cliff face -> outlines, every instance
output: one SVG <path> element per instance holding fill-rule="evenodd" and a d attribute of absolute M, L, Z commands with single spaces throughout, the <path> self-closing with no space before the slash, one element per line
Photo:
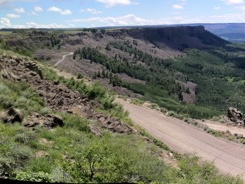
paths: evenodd
<path fill-rule="evenodd" d="M 127 37 L 131 37 L 134 39 L 139 39 L 144 41 L 149 42 L 157 46 L 161 49 L 168 47 L 174 50 L 184 51 L 184 49 L 191 48 L 201 49 L 210 48 L 214 46 L 222 47 L 229 42 L 215 35 L 208 31 L 202 26 L 181 26 L 177 27 L 150 27 L 146 28 L 114 29 L 106 31 L 105 35 L 110 36 L 110 39 L 114 39 L 119 38 L 123 40 Z M 76 45 L 82 44 L 84 39 L 87 38 L 93 39 L 95 38 L 99 40 L 103 37 L 103 34 L 99 32 L 94 34 L 88 32 L 68 33 L 60 34 L 56 37 L 49 33 L 44 31 L 33 31 L 28 33 L 26 37 L 16 34 L 11 34 L 5 39 L 8 46 L 12 47 L 19 46 L 23 47 L 28 50 L 39 47 L 44 45 L 47 46 L 48 42 L 52 41 L 51 45 L 53 45 L 59 41 L 63 41 L 67 44 Z M 0 39 L 4 39 L 5 35 L 0 35 Z"/>
<path fill-rule="evenodd" d="M 156 28 L 144 28 L 126 29 L 116 30 L 112 32 L 109 32 L 110 36 L 114 36 L 114 37 L 127 35 L 136 39 L 142 39 L 150 42 L 153 43 L 162 49 L 164 46 L 168 46 L 174 49 L 182 50 L 188 48 L 199 48 L 197 49 L 209 48 L 213 46 L 222 46 L 228 43 L 228 42 L 205 30 L 206 29 L 202 26 L 182 26 L 178 27 L 174 27 Z"/>

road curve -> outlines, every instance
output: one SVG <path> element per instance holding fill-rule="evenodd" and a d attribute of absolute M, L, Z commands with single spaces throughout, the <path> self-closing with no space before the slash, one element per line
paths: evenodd
<path fill-rule="evenodd" d="M 73 52 L 71 52 L 67 54 L 62 56 L 62 59 L 55 63 L 54 66 L 57 66 L 64 61 L 67 56 L 73 55 Z"/>
<path fill-rule="evenodd" d="M 116 99 L 116 102 L 123 105 L 124 109 L 129 112 L 129 116 L 135 123 L 139 125 L 147 131 L 154 137 L 168 145 L 171 149 L 180 153 L 194 153 L 198 156 L 205 160 L 213 162 L 220 171 L 225 174 L 229 174 L 235 176 L 240 175 L 245 181 L 245 146 L 243 145 L 224 140 L 224 139 L 217 138 L 202 131 L 191 125 L 189 125 L 182 121 L 174 118 L 168 117 L 159 112 L 152 110 L 148 108 L 135 105 L 125 101 L 121 99 Z"/>

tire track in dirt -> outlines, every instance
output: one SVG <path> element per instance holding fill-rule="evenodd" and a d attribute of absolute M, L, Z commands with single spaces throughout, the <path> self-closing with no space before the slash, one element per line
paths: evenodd
<path fill-rule="evenodd" d="M 69 56 L 73 55 L 73 52 L 71 52 L 67 54 L 62 56 L 62 59 L 55 63 L 54 66 L 57 66 L 64 61 L 67 56 Z"/>

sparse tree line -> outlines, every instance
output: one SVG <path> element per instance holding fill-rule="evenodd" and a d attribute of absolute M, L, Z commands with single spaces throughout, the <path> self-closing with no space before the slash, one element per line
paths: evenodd
<path fill-rule="evenodd" d="M 54 48 L 56 45 L 59 50 L 61 47 L 61 40 L 54 35 L 52 34 L 50 37 L 50 41 L 47 42 L 46 46 L 49 48 Z"/>
<path fill-rule="evenodd" d="M 180 91 L 180 86 L 177 84 L 172 76 L 172 73 L 168 71 L 163 68 L 159 68 L 158 66 L 153 66 L 153 65 L 148 67 L 138 64 L 134 63 L 130 61 L 125 58 L 121 59 L 122 58 L 118 55 L 117 55 L 112 59 L 103 54 L 96 49 L 87 47 L 84 47 L 74 52 L 74 59 L 76 58 L 89 60 L 96 63 L 102 64 L 109 72 L 110 73 L 124 73 L 130 76 L 131 77 L 138 79 L 143 80 L 153 85 L 161 86 L 163 88 L 167 90 L 169 95 L 172 96 L 178 95 Z M 122 83 L 121 79 L 112 74 L 106 75 L 103 71 L 97 76 L 104 77 L 108 77 L 113 84 L 119 86 L 123 85 L 125 87 L 129 87 L 129 85 L 126 85 L 123 81 Z"/>
<path fill-rule="evenodd" d="M 176 110 L 181 109 L 184 111 L 189 113 L 193 111 L 194 117 L 204 117 L 201 109 L 198 113 L 194 113 L 198 108 L 198 106 L 205 107 L 208 109 L 216 109 L 212 112 L 223 112 L 230 106 L 234 106 L 245 110 L 245 104 L 240 103 L 241 97 L 245 95 L 244 91 L 245 85 L 242 81 L 245 77 L 245 71 L 234 64 L 234 60 L 229 61 L 218 55 L 218 51 L 210 50 L 203 51 L 195 49 L 189 49 L 185 51 L 186 56 L 173 59 L 162 59 L 143 52 L 135 47 L 135 45 L 127 41 L 120 41 L 108 43 L 105 49 L 109 51 L 112 49 L 118 49 L 126 53 L 128 53 L 131 59 L 125 57 L 117 54 L 112 58 L 110 58 L 96 49 L 86 47 L 78 49 L 74 54 L 74 59 L 87 60 L 104 65 L 107 70 L 96 72 L 95 77 L 107 78 L 110 79 L 110 83 L 115 86 L 122 86 L 141 94 L 147 96 L 147 100 L 151 100 L 157 103 L 160 103 L 162 98 L 171 98 L 181 104 L 176 106 L 175 102 L 170 101 L 163 106 L 168 105 L 171 109 Z M 197 83 L 198 85 L 196 92 L 197 97 L 196 108 L 190 107 L 190 111 L 182 108 L 188 108 L 181 105 L 182 92 L 188 92 L 188 89 L 184 88 L 177 83 L 174 76 L 177 71 L 184 74 L 187 78 L 182 82 L 191 81 Z M 119 73 L 124 73 L 133 78 L 139 79 L 148 82 L 145 84 L 131 84 L 121 80 L 116 74 Z M 227 55 L 234 57 L 237 61 L 242 59 L 237 58 L 232 52 Z M 232 84 L 227 82 L 227 78 L 234 77 Z M 234 95 L 234 88 L 238 92 Z M 223 56 L 228 54 L 224 52 Z M 208 114 L 212 111 L 206 113 Z"/>

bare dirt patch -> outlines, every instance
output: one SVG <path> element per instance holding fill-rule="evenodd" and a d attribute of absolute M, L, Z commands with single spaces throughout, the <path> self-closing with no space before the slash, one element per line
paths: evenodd
<path fill-rule="evenodd" d="M 164 58 L 162 59 L 172 58 L 183 55 L 186 55 L 181 52 L 177 50 L 172 49 L 166 45 L 162 44 L 161 47 L 161 49 L 157 47 L 153 44 L 147 41 L 146 41 L 139 39 L 134 39 L 130 37 L 126 37 L 125 40 L 127 40 L 138 49 L 141 50 L 146 53 L 155 57 Z"/>
<path fill-rule="evenodd" d="M 178 162 L 171 152 L 168 152 L 164 150 L 160 153 L 160 159 L 162 159 L 165 164 L 166 162 L 166 164 L 171 166 L 177 169 L 179 169 Z"/>
<path fill-rule="evenodd" d="M 233 134 L 242 134 L 245 138 L 245 128 L 243 127 L 238 127 L 230 125 L 223 124 L 218 122 L 209 120 L 204 120 L 206 121 L 198 121 L 206 125 L 211 129 L 218 131 L 227 132 L 228 130 L 231 134 L 235 135 Z"/>
<path fill-rule="evenodd" d="M 47 139 L 43 138 L 42 137 L 39 141 L 39 144 L 44 145 L 46 145 L 50 147 L 53 145 L 53 141 L 48 141 Z"/>
<path fill-rule="evenodd" d="M 197 99 L 196 96 L 196 92 L 197 84 L 189 81 L 185 82 L 181 81 L 177 81 L 180 85 L 184 87 L 185 90 L 186 88 L 186 92 L 182 92 L 182 101 L 190 104 L 194 104 L 195 103 Z"/>
<path fill-rule="evenodd" d="M 49 155 L 48 152 L 42 150 L 37 152 L 36 152 L 35 156 L 38 158 L 42 157 L 41 158 L 43 157 L 47 157 Z"/>
<path fill-rule="evenodd" d="M 146 82 L 145 81 L 133 78 L 124 73 L 121 73 L 116 75 L 120 77 L 120 79 L 123 79 L 121 80 L 126 81 L 130 83 L 135 83 L 146 84 Z"/>

